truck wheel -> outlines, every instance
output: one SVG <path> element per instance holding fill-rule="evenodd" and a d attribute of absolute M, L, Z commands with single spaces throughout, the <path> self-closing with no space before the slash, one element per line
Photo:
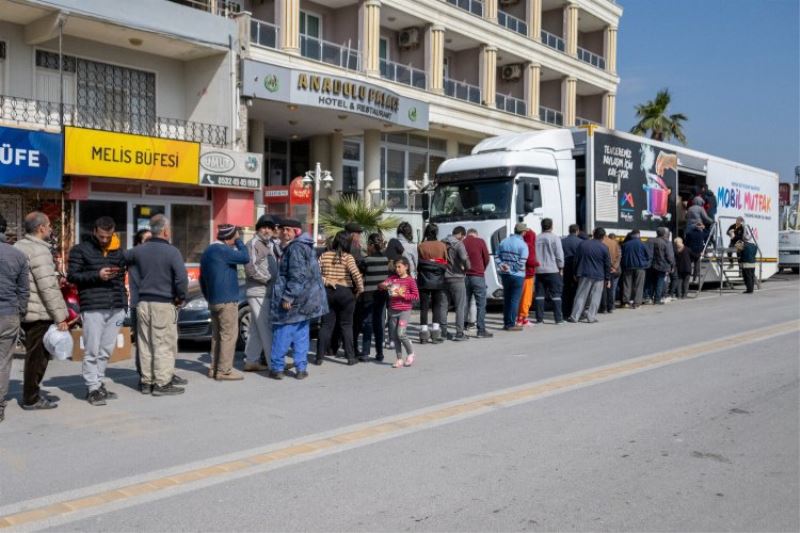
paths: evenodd
<path fill-rule="evenodd" d="M 792 267 L 791 269 L 792 273 L 796 274 L 800 274 L 800 267 Z"/>
<path fill-rule="evenodd" d="M 239 331 L 236 349 L 240 351 L 244 350 L 249 334 L 251 315 L 249 306 L 245 305 L 239 309 Z"/>

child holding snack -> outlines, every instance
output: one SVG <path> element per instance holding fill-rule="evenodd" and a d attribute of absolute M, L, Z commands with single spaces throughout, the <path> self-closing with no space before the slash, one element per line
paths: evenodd
<path fill-rule="evenodd" d="M 410 265 L 406 257 L 400 257 L 395 262 L 395 269 L 396 273 L 379 285 L 380 289 L 387 291 L 389 299 L 389 327 L 390 335 L 394 342 L 397 360 L 392 367 L 412 366 L 415 357 L 412 344 L 407 336 L 407 328 L 410 318 L 413 301 L 419 300 L 419 294 L 415 280 L 409 275 Z M 407 353 L 407 357 L 403 360 L 403 347 Z"/>

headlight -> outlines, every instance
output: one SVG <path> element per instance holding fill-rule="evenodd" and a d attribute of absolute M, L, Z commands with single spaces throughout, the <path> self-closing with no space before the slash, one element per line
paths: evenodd
<path fill-rule="evenodd" d="M 185 309 L 192 310 L 208 310 L 208 301 L 204 298 L 200 297 L 191 300 L 185 305 Z"/>

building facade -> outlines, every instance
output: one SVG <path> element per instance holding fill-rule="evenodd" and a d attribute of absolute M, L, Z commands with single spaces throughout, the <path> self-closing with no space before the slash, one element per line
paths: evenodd
<path fill-rule="evenodd" d="M 252 227 L 255 214 L 264 211 L 310 218 L 311 203 L 301 178 L 318 163 L 334 177 L 321 195 L 356 195 L 410 217 L 420 210 L 417 191 L 445 159 L 465 154 L 484 137 L 505 133 L 595 123 L 614 128 L 617 28 L 623 9 L 612 0 L 155 0 L 0 0 L 0 128 L 60 134 L 63 148 L 61 184 L 0 180 L 0 209 L 16 232 L 23 214 L 33 208 L 45 208 L 60 221 L 62 244 L 77 243 L 99 214 L 113 215 L 129 247 L 134 234 L 153 214 L 163 212 L 173 220 L 176 243 L 191 265 L 210 238 L 214 223 L 229 222 Z"/>

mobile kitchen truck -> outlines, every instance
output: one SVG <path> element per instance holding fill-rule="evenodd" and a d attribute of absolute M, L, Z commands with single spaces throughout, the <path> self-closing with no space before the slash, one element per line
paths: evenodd
<path fill-rule="evenodd" d="M 630 230 L 639 229 L 644 238 L 654 237 L 657 227 L 668 227 L 674 236 L 683 230 L 678 221 L 678 202 L 681 197 L 689 197 L 705 183 L 716 196 L 718 205 L 716 218 L 725 242 L 717 245 L 728 246 L 725 231 L 737 216 L 744 216 L 756 239 L 760 250 L 761 275 L 764 280 L 776 272 L 778 252 L 778 176 L 774 173 L 685 148 L 595 126 L 581 129 L 564 129 L 505 135 L 484 140 L 474 148 L 471 155 L 445 161 L 437 170 L 432 197 L 423 216 L 440 227 L 440 237 L 448 235 L 456 225 L 477 229 L 493 254 L 501 240 L 509 234 L 518 220 L 539 232 L 542 218 L 552 218 L 556 235 L 565 235 L 570 224 L 577 223 L 588 233 L 598 226 L 622 238 Z M 502 287 L 492 262 L 486 274 L 489 298 L 502 297 Z M 724 274 L 713 265 L 705 281 L 718 281 Z"/>

